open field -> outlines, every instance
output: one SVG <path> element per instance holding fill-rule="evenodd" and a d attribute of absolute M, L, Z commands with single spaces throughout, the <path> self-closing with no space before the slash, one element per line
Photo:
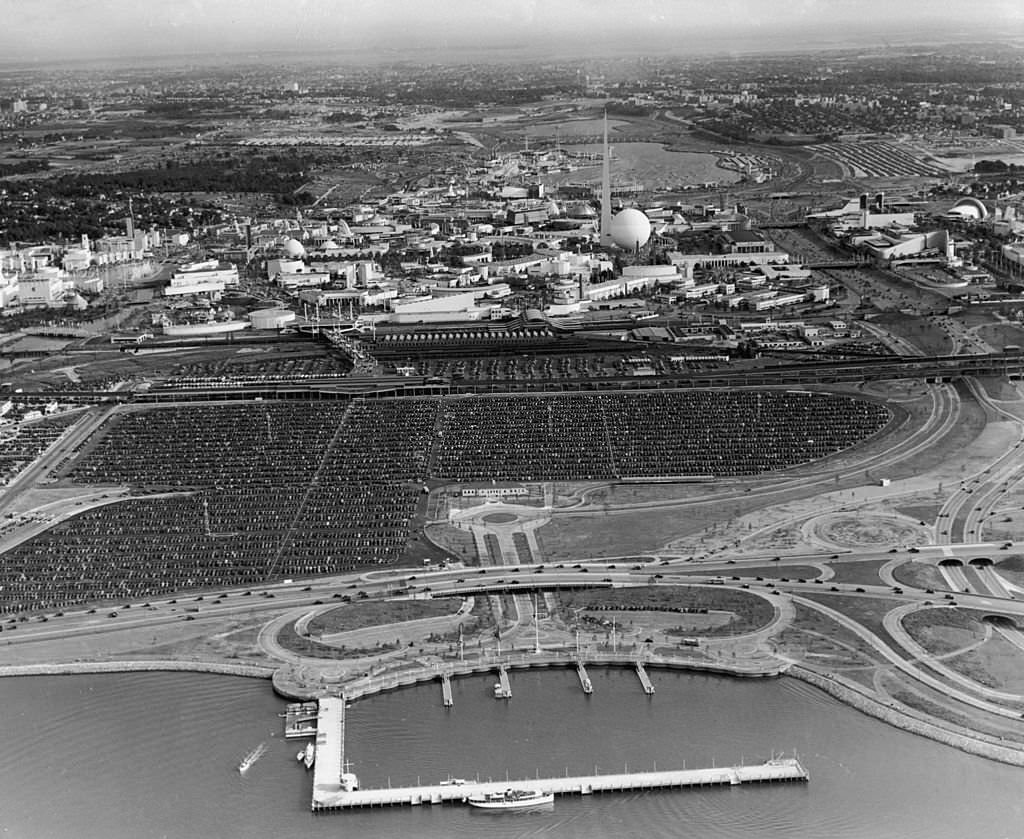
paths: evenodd
<path fill-rule="evenodd" d="M 960 650 L 983 639 L 985 635 L 984 627 L 974 616 L 962 611 L 943 608 L 917 610 L 905 616 L 902 621 L 902 626 L 915 641 L 934 654 L 942 655 Z"/>
<path fill-rule="evenodd" d="M 984 644 L 961 655 L 946 658 L 945 663 L 951 668 L 984 686 L 1005 692 L 1021 694 L 1024 698 L 1024 652 L 996 632 Z M 1024 702 L 1020 703 L 1024 707 Z"/>

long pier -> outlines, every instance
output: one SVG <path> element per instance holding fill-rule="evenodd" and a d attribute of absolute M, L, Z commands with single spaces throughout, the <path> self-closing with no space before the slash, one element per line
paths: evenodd
<path fill-rule="evenodd" d="M 462 803 L 471 795 L 501 793 L 510 788 L 536 790 L 557 795 L 587 795 L 606 792 L 716 786 L 733 786 L 752 783 L 805 782 L 809 780 L 809 774 L 796 758 L 771 760 L 759 765 L 724 767 L 702 769 L 632 772 L 614 774 L 462 783 L 352 790 L 328 789 L 315 785 L 312 806 L 313 811 L 383 806 Z"/>
<path fill-rule="evenodd" d="M 344 762 L 345 734 L 345 700 L 341 698 L 328 697 L 320 700 L 315 745 L 315 756 L 313 784 L 313 801 L 323 794 L 344 789 L 342 773 Z"/>
<path fill-rule="evenodd" d="M 593 694 L 593 686 L 583 662 L 579 662 L 577 665 L 577 673 L 583 692 L 588 695 Z"/>
<path fill-rule="evenodd" d="M 348 772 L 345 756 L 345 698 L 326 697 L 319 700 L 311 809 L 315 811 L 380 806 L 461 803 L 472 795 L 500 793 L 510 788 L 526 789 L 559 795 L 584 795 L 618 791 L 735 785 L 809 780 L 809 774 L 796 758 L 780 759 L 774 758 L 761 764 L 678 770 L 661 770 L 515 780 L 456 782 L 359 790 L 357 778 Z"/>
<path fill-rule="evenodd" d="M 648 695 L 652 695 L 655 693 L 655 689 L 642 663 L 637 661 L 635 665 L 636 672 L 644 691 Z"/>
<path fill-rule="evenodd" d="M 499 689 L 495 691 L 495 698 L 511 699 L 512 693 L 509 679 L 506 667 L 503 665 L 498 667 Z"/>

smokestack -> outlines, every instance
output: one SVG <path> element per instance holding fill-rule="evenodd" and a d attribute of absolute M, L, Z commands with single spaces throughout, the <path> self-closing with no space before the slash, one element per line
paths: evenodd
<path fill-rule="evenodd" d="M 868 229 L 869 202 L 869 195 L 866 193 L 862 193 L 860 197 L 861 223 L 861 228 Z"/>
<path fill-rule="evenodd" d="M 609 247 L 613 244 L 610 231 L 611 227 L 611 199 L 610 176 L 610 161 L 608 139 L 607 110 L 604 115 L 603 154 L 601 196 L 600 239 L 601 247 Z"/>

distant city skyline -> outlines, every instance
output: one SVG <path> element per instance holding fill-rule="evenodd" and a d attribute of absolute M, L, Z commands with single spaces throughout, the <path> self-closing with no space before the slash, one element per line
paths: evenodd
<path fill-rule="evenodd" d="M 439 0 L 431 5 L 417 0 L 382 0 L 369 4 L 323 0 L 170 0 L 158 4 L 129 0 L 0 0 L 0 59 L 49 61 L 80 58 L 95 59 L 153 55 L 223 56 L 227 54 L 329 49 L 343 53 L 376 51 L 387 57 L 407 49 L 418 53 L 439 51 L 453 60 L 491 48 L 515 53 L 573 57 L 645 52 L 697 54 L 713 51 L 800 50 L 876 43 L 881 46 L 915 41 L 997 39 L 1024 42 L 1024 5 L 1017 0 L 981 0 L 960 4 L 927 0 L 909 0 L 896 4 L 882 0 L 638 0 L 628 3 L 609 0 L 509 0 L 499 5 L 484 5 L 472 0 Z"/>

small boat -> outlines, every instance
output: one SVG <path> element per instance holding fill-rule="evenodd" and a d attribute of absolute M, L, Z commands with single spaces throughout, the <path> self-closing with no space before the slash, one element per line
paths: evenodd
<path fill-rule="evenodd" d="M 478 794 L 469 796 L 466 800 L 470 806 L 482 809 L 503 810 L 514 810 L 530 808 L 554 803 L 554 793 L 545 793 L 539 790 L 509 788 L 503 792 Z"/>
<path fill-rule="evenodd" d="M 316 754 L 316 748 L 313 742 L 307 743 L 307 745 L 303 753 L 303 762 L 306 769 L 311 769 L 314 765 Z"/>
<path fill-rule="evenodd" d="M 238 767 L 238 771 L 243 774 L 267 751 L 267 747 L 265 743 L 261 742 L 258 746 L 243 758 Z"/>
<path fill-rule="evenodd" d="M 440 785 L 443 786 L 453 785 L 458 786 L 464 785 L 468 783 L 465 779 L 452 777 L 449 777 L 445 780 L 440 781 Z"/>

